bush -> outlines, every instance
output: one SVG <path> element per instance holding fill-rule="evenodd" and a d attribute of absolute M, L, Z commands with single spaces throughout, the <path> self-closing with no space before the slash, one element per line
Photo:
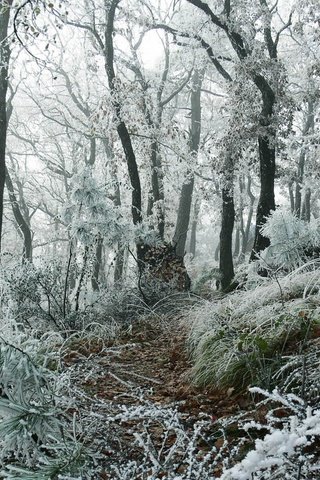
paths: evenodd
<path fill-rule="evenodd" d="M 282 357 L 307 338 L 316 326 L 319 319 L 317 305 L 320 282 L 320 272 L 316 270 L 289 275 L 281 279 L 281 284 L 277 281 L 269 279 L 265 284 L 247 291 L 238 291 L 223 298 L 218 302 L 203 302 L 202 306 L 193 310 L 189 342 L 194 361 L 193 374 L 194 381 L 198 384 L 208 386 L 244 388 L 249 385 L 256 385 L 266 388 L 272 388 L 275 382 L 274 375 L 286 360 Z"/>
<path fill-rule="evenodd" d="M 290 271 L 305 263 L 310 256 L 317 255 L 320 246 L 319 219 L 312 219 L 310 223 L 298 218 L 289 210 L 285 208 L 278 208 L 267 218 L 266 222 L 261 229 L 261 233 L 270 240 L 270 246 L 265 249 L 261 254 L 261 264 L 262 268 L 281 268 Z"/>
<path fill-rule="evenodd" d="M 114 331 L 115 325 L 130 322 L 135 315 L 144 308 L 143 302 L 133 289 L 120 288 L 103 289 L 99 292 L 89 294 L 85 286 L 81 301 L 77 308 L 74 299 L 75 291 L 65 290 L 66 271 L 60 262 L 48 261 L 37 267 L 31 263 L 17 264 L 1 268 L 2 303 L 2 314 L 11 318 L 15 318 L 16 323 L 22 328 L 30 330 L 37 330 L 42 333 L 51 330 L 62 332 L 67 336 L 76 331 L 81 331 L 93 323 L 110 327 L 110 332 Z"/>
<path fill-rule="evenodd" d="M 307 405 L 303 399 L 291 394 L 280 394 L 277 389 L 270 393 L 257 388 L 251 388 L 251 393 L 262 395 L 266 398 L 261 404 L 268 404 L 270 409 L 264 422 L 246 421 L 240 422 L 240 426 L 252 438 L 253 432 L 257 432 L 259 437 L 254 443 L 254 448 L 249 451 L 240 462 L 235 464 L 232 468 L 225 468 L 220 480 L 257 480 L 310 479 L 318 479 L 320 472 L 319 458 L 320 416 L 320 411 Z M 233 455 L 238 454 L 241 442 L 229 453 Z M 268 432 L 261 435 L 261 432 Z"/>
<path fill-rule="evenodd" d="M 10 343 L 1 337 L 0 344 L 0 455 L 1 474 L 7 479 L 45 479 L 50 478 L 55 479 L 64 474 L 70 479 L 77 478 L 85 472 L 92 472 L 92 455 L 89 449 L 84 446 L 85 440 L 77 421 L 77 414 L 68 392 L 68 386 L 67 377 L 60 375 L 56 367 L 59 363 L 58 358 L 53 362 L 53 355 L 48 355 L 44 347 L 44 342 L 31 336 L 27 337 L 13 328 L 10 334 Z M 72 406 L 74 414 L 67 413 Z M 47 338 L 47 349 L 51 347 Z"/>
<path fill-rule="evenodd" d="M 63 304 L 64 292 L 64 279 L 65 277 L 62 266 L 59 262 L 50 261 L 39 267 L 27 262 L 23 264 L 15 264 L 1 268 L 1 276 L 3 292 L 2 301 L 2 307 L 6 309 L 11 317 L 16 319 L 16 322 L 26 327 L 43 329 L 52 328 L 64 329 L 64 308 Z"/>

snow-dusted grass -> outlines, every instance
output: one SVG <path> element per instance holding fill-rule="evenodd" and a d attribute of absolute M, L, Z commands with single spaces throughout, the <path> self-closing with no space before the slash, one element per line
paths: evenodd
<path fill-rule="evenodd" d="M 281 367 L 284 355 L 291 347 L 299 349 L 299 342 L 306 342 L 310 333 L 320 320 L 320 270 L 315 269 L 312 262 L 308 265 L 283 277 L 265 280 L 263 284 L 248 290 L 239 290 L 217 301 L 205 302 L 190 313 L 191 329 L 189 340 L 194 360 L 193 374 L 195 382 L 201 385 L 208 385 L 222 387 L 229 386 L 241 388 L 251 384 L 267 388 L 272 386 L 274 372 Z"/>

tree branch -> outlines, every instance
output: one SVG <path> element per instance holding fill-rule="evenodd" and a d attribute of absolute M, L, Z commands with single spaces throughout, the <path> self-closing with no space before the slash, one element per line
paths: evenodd
<path fill-rule="evenodd" d="M 205 13 L 210 19 L 214 25 L 225 31 L 227 35 L 239 58 L 242 59 L 246 58 L 248 55 L 243 39 L 240 34 L 231 29 L 229 25 L 221 21 L 216 14 L 215 15 L 208 5 L 200 0 L 187 0 L 187 2 L 193 5 Z M 228 2 L 226 2 L 226 3 L 228 7 Z"/>
<path fill-rule="evenodd" d="M 278 32 L 276 35 L 275 41 L 274 42 L 276 47 L 277 47 L 280 37 L 281 33 L 292 25 L 292 17 L 293 13 L 291 10 L 287 23 L 283 25 L 283 26 Z"/>
<path fill-rule="evenodd" d="M 160 106 L 163 107 L 171 101 L 176 95 L 180 93 L 180 92 L 187 84 L 191 77 L 192 71 L 192 69 L 188 74 L 186 79 L 169 95 L 166 99 L 160 102 Z"/>
<path fill-rule="evenodd" d="M 184 38 L 194 39 L 197 40 L 200 44 L 205 50 L 211 61 L 214 65 L 219 73 L 229 82 L 231 82 L 232 78 L 219 61 L 215 55 L 212 48 L 202 37 L 197 34 L 193 35 L 186 32 L 181 32 L 165 24 L 157 24 L 150 26 L 150 30 L 153 29 L 162 29 L 172 34 L 175 40 L 178 35 Z"/>

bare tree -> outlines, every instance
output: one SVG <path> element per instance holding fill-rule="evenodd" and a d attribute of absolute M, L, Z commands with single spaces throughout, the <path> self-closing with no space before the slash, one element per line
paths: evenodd
<path fill-rule="evenodd" d="M 9 0 L 5 3 L 1 2 L 0 11 L 0 251 L 1 249 L 2 221 L 3 217 L 3 200 L 5 180 L 6 170 L 5 158 L 6 148 L 7 126 L 6 98 L 8 86 L 8 74 L 10 54 L 10 50 L 8 42 L 8 27 L 13 0 Z"/>
<path fill-rule="evenodd" d="M 194 183 L 194 174 L 190 169 L 184 182 L 181 189 L 175 232 L 173 238 L 173 242 L 176 247 L 176 251 L 177 255 L 182 256 L 184 255 L 187 236 L 190 220 L 190 216 Z M 201 89 L 204 72 L 195 69 L 192 79 L 191 86 L 191 120 L 189 146 L 191 155 L 194 163 L 196 162 L 200 141 L 201 127 Z"/>
<path fill-rule="evenodd" d="M 275 207 L 274 187 L 275 173 L 276 128 L 274 124 L 274 112 L 277 101 L 277 96 L 276 92 L 279 72 L 275 67 L 278 59 L 277 50 L 281 33 L 291 25 L 291 13 L 286 24 L 282 26 L 273 39 L 271 25 L 272 13 L 269 9 L 266 0 L 260 0 L 261 6 L 269 12 L 265 22 L 264 31 L 265 44 L 269 57 L 269 71 L 265 72 L 261 69 L 254 68 L 250 70 L 251 79 L 261 94 L 261 108 L 259 120 L 258 146 L 259 150 L 261 190 L 257 210 L 255 240 L 250 260 L 254 260 L 261 251 L 268 246 L 269 240 L 261 234 L 261 227 L 264 223 L 266 218 Z M 225 33 L 240 61 L 244 62 L 248 60 L 252 53 L 252 49 L 238 28 L 234 27 L 232 20 L 232 10 L 230 0 L 224 1 L 223 15 L 219 16 L 203 0 L 186 0 L 204 13 L 213 25 L 217 27 Z M 212 62 L 216 64 L 217 60 L 208 44 L 206 50 Z"/>

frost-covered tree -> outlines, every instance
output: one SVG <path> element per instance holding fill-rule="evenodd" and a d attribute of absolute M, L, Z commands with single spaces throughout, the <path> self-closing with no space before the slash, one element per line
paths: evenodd
<path fill-rule="evenodd" d="M 2 221 L 3 211 L 3 200 L 6 168 L 5 163 L 6 141 L 7 123 L 6 100 L 8 85 L 9 62 L 10 56 L 10 49 L 8 39 L 8 28 L 13 1 L 14 0 L 4 1 L 2 0 L 0 4 L 0 249 L 1 247 Z"/>
<path fill-rule="evenodd" d="M 285 80 L 282 63 L 278 57 L 278 46 L 281 35 L 291 24 L 291 13 L 288 20 L 275 31 L 273 24 L 274 9 L 265 0 L 253 3 L 224 1 L 223 11 L 219 14 L 216 13 L 216 5 L 210 5 L 200 0 L 187 0 L 198 10 L 202 12 L 214 28 L 224 32 L 239 60 L 248 82 L 251 82 L 260 94 L 260 105 L 255 126 L 257 134 L 260 164 L 260 175 L 261 189 L 257 212 L 255 241 L 251 259 L 268 245 L 268 240 L 261 235 L 260 228 L 268 214 L 275 208 L 274 191 L 276 142 L 277 142 L 277 111 L 281 105 Z M 212 62 L 218 62 L 217 56 L 207 44 L 207 51 Z M 262 40 L 259 33 L 263 34 Z"/>

